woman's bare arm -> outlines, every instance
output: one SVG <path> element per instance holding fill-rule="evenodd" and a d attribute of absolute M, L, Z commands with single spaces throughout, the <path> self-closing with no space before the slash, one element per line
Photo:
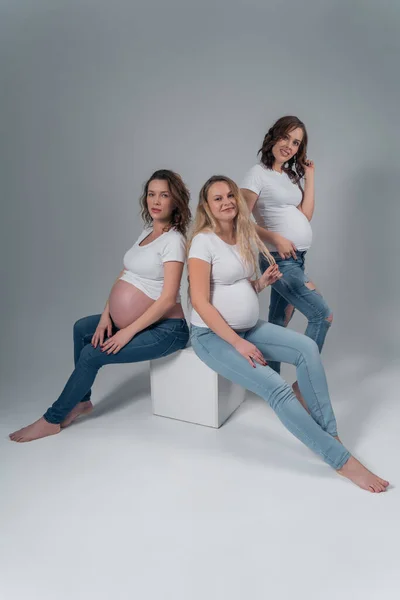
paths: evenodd
<path fill-rule="evenodd" d="M 274 246 L 282 259 L 292 256 L 295 260 L 297 257 L 296 252 L 296 248 L 292 241 L 287 239 L 277 232 L 272 232 L 256 224 L 256 231 L 258 235 L 263 242 Z M 258 198 L 257 194 L 247 189 L 241 189 L 241 192 L 251 213 Z"/>
<path fill-rule="evenodd" d="M 314 174 L 314 165 L 313 161 L 308 161 L 309 164 L 306 165 L 305 181 L 303 199 L 299 206 L 297 208 L 306 216 L 309 221 L 311 221 L 314 212 L 315 204 Z"/>
<path fill-rule="evenodd" d="M 269 243 L 275 245 L 277 240 L 279 236 L 276 232 L 272 232 L 256 224 L 256 229 L 257 233 L 261 240 L 265 243 Z M 251 214 L 256 203 L 258 199 L 258 195 L 254 192 L 248 189 L 242 188 L 241 192 L 247 204 L 250 214 Z"/>

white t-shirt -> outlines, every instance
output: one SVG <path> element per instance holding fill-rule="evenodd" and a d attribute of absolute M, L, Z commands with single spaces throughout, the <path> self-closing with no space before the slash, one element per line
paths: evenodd
<path fill-rule="evenodd" d="M 252 276 L 253 272 L 251 265 L 246 264 L 238 252 L 237 245 L 229 245 L 213 232 L 203 232 L 196 235 L 193 239 L 189 253 L 189 258 L 196 258 L 206 261 L 211 265 L 210 302 L 233 329 L 238 330 L 248 329 L 254 326 L 259 318 L 259 303 L 257 294 L 254 290 L 248 278 Z M 208 327 L 193 308 L 190 319 L 193 325 L 201 327 Z"/>
<path fill-rule="evenodd" d="M 186 255 L 186 242 L 184 236 L 173 228 L 169 230 L 150 243 L 143 246 L 139 246 L 140 242 L 146 238 L 151 232 L 152 228 L 144 230 L 135 243 L 126 253 L 123 260 L 124 268 L 124 272 L 120 279 L 130 283 L 154 300 L 158 299 L 162 292 L 164 280 L 164 272 L 163 263 L 170 261 L 176 261 L 184 263 Z M 180 303 L 180 295 L 178 291 L 177 302 Z"/>
<path fill-rule="evenodd" d="M 253 209 L 253 214 L 258 225 L 281 235 L 294 243 L 298 250 L 308 250 L 312 242 L 312 231 L 310 223 L 305 215 L 296 208 L 302 201 L 302 194 L 297 184 L 294 184 L 286 173 L 279 173 L 258 163 L 248 171 L 241 184 L 241 188 L 247 189 L 257 194 L 258 198 Z M 276 251 L 276 247 L 271 244 L 267 244 L 270 251 Z"/>

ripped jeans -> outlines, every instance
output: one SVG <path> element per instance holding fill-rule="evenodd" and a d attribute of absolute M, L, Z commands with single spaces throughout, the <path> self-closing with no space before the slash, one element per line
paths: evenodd
<path fill-rule="evenodd" d="M 306 251 L 297 251 L 297 261 L 292 256 L 288 259 L 282 259 L 277 252 L 271 252 L 283 276 L 280 280 L 271 286 L 271 292 L 268 321 L 279 326 L 286 327 L 290 321 L 296 309 L 308 319 L 308 323 L 305 334 L 316 342 L 320 353 L 332 320 L 332 312 L 324 299 L 318 291 L 307 286 L 309 280 L 305 272 L 305 259 Z M 259 262 L 260 269 L 262 273 L 268 268 L 269 264 L 263 255 L 259 255 Z M 269 366 L 278 373 L 280 373 L 280 362 L 269 362 Z"/>

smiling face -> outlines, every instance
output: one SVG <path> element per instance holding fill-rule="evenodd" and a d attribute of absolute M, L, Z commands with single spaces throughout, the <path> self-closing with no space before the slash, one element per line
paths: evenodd
<path fill-rule="evenodd" d="M 147 196 L 146 198 L 148 210 L 153 221 L 165 222 L 168 223 L 171 221 L 171 217 L 174 206 L 174 202 L 167 181 L 158 179 L 153 179 L 148 185 Z"/>
<path fill-rule="evenodd" d="M 289 132 L 287 132 L 276 142 L 272 148 L 272 153 L 277 164 L 283 164 L 290 160 L 298 151 L 304 136 L 303 130 L 298 127 Z"/>
<path fill-rule="evenodd" d="M 230 186 L 224 181 L 212 183 L 208 191 L 207 200 L 209 208 L 216 221 L 221 223 L 226 222 L 232 222 L 238 214 L 238 209 L 236 200 Z"/>

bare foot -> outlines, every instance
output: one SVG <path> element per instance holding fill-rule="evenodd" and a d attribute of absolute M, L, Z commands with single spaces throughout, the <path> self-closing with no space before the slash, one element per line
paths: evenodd
<path fill-rule="evenodd" d="M 350 457 L 343 467 L 336 472 L 349 479 L 361 488 L 374 493 L 384 492 L 388 488 L 389 482 L 380 478 L 371 472 L 358 461 L 354 457 Z"/>
<path fill-rule="evenodd" d="M 42 416 L 40 419 L 30 425 L 10 434 L 9 437 L 12 441 L 19 442 L 27 442 L 31 441 L 52 435 L 56 434 L 60 432 L 60 425 L 47 422 Z"/>
<path fill-rule="evenodd" d="M 78 416 L 84 415 L 89 413 L 93 410 L 93 405 L 89 399 L 88 401 L 80 402 L 78 403 L 61 423 L 61 427 L 64 428 L 71 424 Z"/>
<path fill-rule="evenodd" d="M 297 381 L 295 381 L 292 386 L 292 388 L 293 392 L 301 404 L 305 409 L 309 414 L 310 412 L 306 403 L 300 391 L 300 389 Z"/>

